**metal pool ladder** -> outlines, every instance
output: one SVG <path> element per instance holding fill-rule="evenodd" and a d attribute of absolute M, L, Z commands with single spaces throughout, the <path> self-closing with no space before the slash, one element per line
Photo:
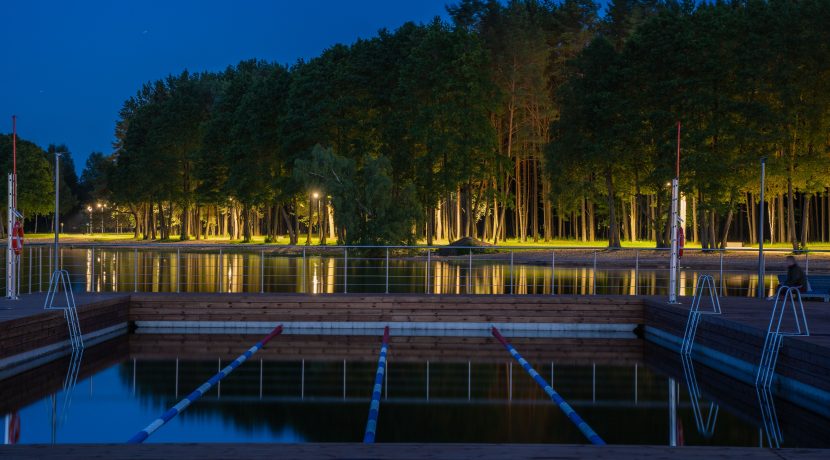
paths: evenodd
<path fill-rule="evenodd" d="M 75 300 L 70 281 L 68 271 L 59 269 L 54 271 L 50 279 L 49 287 L 44 305 L 44 309 L 49 310 L 59 309 L 64 311 L 64 315 L 68 324 L 70 343 L 73 351 L 84 349 L 79 317 L 77 312 Z M 65 294 L 66 306 L 54 306 L 56 293 L 62 288 Z"/>
<path fill-rule="evenodd" d="M 799 287 L 780 286 L 776 294 L 774 306 L 771 314 L 755 382 L 756 387 L 767 389 L 771 388 L 777 361 L 784 336 L 810 336 L 809 329 Z M 791 306 L 794 323 L 794 330 L 786 331 L 780 330 L 787 308 Z"/>
<path fill-rule="evenodd" d="M 697 329 L 701 320 L 701 316 L 705 314 L 710 315 L 717 315 L 721 314 L 721 308 L 714 279 L 711 275 L 703 275 L 698 278 L 695 289 L 695 294 L 690 309 L 685 328 L 680 350 L 681 355 L 689 356 L 692 350 L 696 334 Z M 701 301 L 704 296 L 704 289 L 708 289 L 708 295 L 711 301 L 712 307 L 712 311 L 701 311 L 700 308 Z"/>

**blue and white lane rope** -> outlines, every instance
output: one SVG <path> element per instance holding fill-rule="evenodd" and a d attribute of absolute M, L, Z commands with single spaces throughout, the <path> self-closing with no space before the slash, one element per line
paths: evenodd
<path fill-rule="evenodd" d="M 377 426 L 377 421 L 379 413 L 380 401 L 383 381 L 386 369 L 386 356 L 388 347 L 389 331 L 389 327 L 385 326 L 384 332 L 373 391 L 368 418 L 365 431 L 363 443 L 374 443 Z"/>
<path fill-rule="evenodd" d="M 540 375 L 518 352 L 501 334 L 496 327 L 492 327 L 491 333 L 496 338 L 530 375 L 567 416 L 573 422 L 592 444 L 597 445 L 604 445 L 606 444 L 597 434 L 551 386 Z"/>
<path fill-rule="evenodd" d="M 191 404 L 197 400 L 202 396 L 214 385 L 228 375 L 276 336 L 282 333 L 283 326 L 279 325 L 260 341 L 200 386 L 190 394 L 164 413 L 145 428 L 137 433 L 126 442 L 129 444 L 136 444 L 141 443 L 145 440 L 154 432 L 177 415 L 185 410 Z"/>

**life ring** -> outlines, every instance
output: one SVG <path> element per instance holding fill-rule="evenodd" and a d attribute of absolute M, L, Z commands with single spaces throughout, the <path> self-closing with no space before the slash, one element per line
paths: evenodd
<path fill-rule="evenodd" d="M 24 233 L 23 228 L 19 221 L 16 221 L 11 232 L 12 248 L 15 254 L 19 255 L 23 252 L 24 237 Z"/>
<path fill-rule="evenodd" d="M 19 442 L 20 436 L 20 418 L 17 412 L 13 412 L 10 417 L 8 428 L 8 440 L 9 444 L 15 444 Z"/>
<path fill-rule="evenodd" d="M 684 252 L 685 238 L 683 227 L 678 226 L 677 231 L 677 242 L 678 254 L 678 258 L 682 257 Z"/>

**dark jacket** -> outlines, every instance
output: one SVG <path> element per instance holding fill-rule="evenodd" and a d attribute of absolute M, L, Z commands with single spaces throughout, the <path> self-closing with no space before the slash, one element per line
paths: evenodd
<path fill-rule="evenodd" d="M 788 267 L 787 272 L 787 278 L 785 282 L 786 286 L 796 287 L 800 287 L 802 291 L 806 291 L 807 287 L 807 279 L 805 274 L 801 267 L 795 264 Z"/>

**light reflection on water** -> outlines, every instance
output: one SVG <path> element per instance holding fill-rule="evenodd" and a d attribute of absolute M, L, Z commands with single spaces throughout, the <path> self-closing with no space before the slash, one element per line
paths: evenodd
<path fill-rule="evenodd" d="M 373 254 L 305 257 L 252 251 L 236 252 L 153 250 L 65 248 L 61 252 L 61 265 L 71 273 L 74 291 L 113 292 L 262 292 L 285 293 L 377 293 L 492 294 L 667 295 L 668 269 L 640 268 L 635 264 L 624 268 L 598 266 L 596 272 L 590 259 L 580 266 L 557 266 L 554 272 L 549 265 L 510 264 L 504 260 L 474 258 L 470 261 L 463 257 L 451 259 L 391 258 L 388 263 L 383 255 Z M 680 295 L 690 295 L 700 274 L 713 274 L 721 296 L 753 296 L 757 288 L 757 274 L 741 270 L 730 270 L 726 271 L 681 269 L 678 282 Z M 20 293 L 45 291 L 51 271 L 50 248 L 41 246 L 24 251 L 20 285 Z M 778 277 L 768 273 L 765 279 L 769 295 L 773 295 Z"/>
<path fill-rule="evenodd" d="M 358 442 L 362 440 L 377 358 L 359 350 L 350 360 L 331 359 L 314 352 L 305 359 L 280 357 L 281 347 L 293 350 L 301 343 L 316 343 L 314 339 L 285 336 L 236 370 L 185 411 L 151 436 L 147 442 Z M 482 343 L 479 359 L 421 359 L 403 342 L 391 344 L 388 379 L 384 383 L 377 442 L 460 442 L 585 443 L 584 438 L 536 384 L 494 341 Z M 20 443 L 122 443 L 215 373 L 230 357 L 207 359 L 209 352 L 189 354 L 196 344 L 186 344 L 181 351 L 191 359 L 152 358 L 144 352 L 159 336 L 139 338 L 145 343 L 125 345 L 136 337 L 120 337 L 121 345 L 104 344 L 90 349 L 82 375 L 74 389 L 21 398 L 22 406 L 13 408 L 21 422 Z M 642 352 L 630 351 L 615 359 L 602 349 L 621 349 L 605 342 L 585 342 L 582 348 L 594 346 L 596 359 L 545 361 L 545 353 L 561 348 L 561 355 L 576 352 L 571 342 L 554 339 L 516 339 L 532 364 L 608 443 L 666 445 L 669 434 L 669 377 L 642 363 Z M 686 445 L 758 446 L 762 434 L 752 413 L 735 412 L 739 404 L 721 403 L 714 433 L 700 433 L 695 427 L 695 416 L 686 385 L 679 381 L 678 425 Z M 783 425 L 787 445 L 824 445 L 824 440 L 786 435 L 795 428 Z M 242 351 L 254 336 L 226 336 Z M 341 344 L 350 349 L 363 343 L 377 349 L 375 341 L 355 338 Z M 111 357 L 112 349 L 128 349 L 144 358 Z M 45 376 L 34 371 L 17 382 L 25 386 L 27 377 L 41 383 Z M 435 348 L 446 350 L 448 338 L 435 339 Z M 62 375 L 52 372 L 53 388 L 59 388 Z M 706 390 L 700 404 L 709 405 Z M 784 421 L 794 418 L 781 411 Z M 662 366 L 675 367 L 662 359 Z M 206 340 L 194 334 L 193 340 Z M 632 339 L 621 341 L 629 346 Z"/>

